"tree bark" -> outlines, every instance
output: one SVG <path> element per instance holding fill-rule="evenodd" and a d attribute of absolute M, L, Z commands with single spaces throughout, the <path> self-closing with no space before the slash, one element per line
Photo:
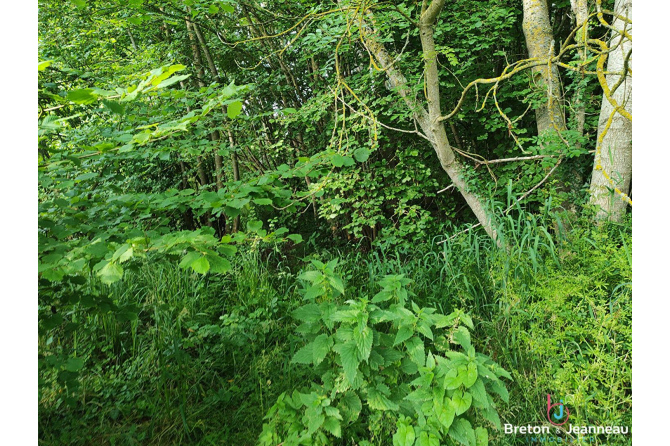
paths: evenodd
<path fill-rule="evenodd" d="M 234 149 L 234 141 L 232 133 L 229 129 L 228 131 L 228 136 L 231 148 L 231 156 L 233 172 L 233 180 L 237 182 L 240 178 L 239 173 L 239 167 L 238 163 L 237 154 Z M 230 231 L 234 233 L 238 231 L 239 227 L 239 216 L 236 216 L 233 220 L 232 227 L 232 231 Z"/>
<path fill-rule="evenodd" d="M 546 91 L 547 101 L 535 109 L 538 132 L 540 137 L 551 130 L 561 131 L 565 129 L 565 125 L 562 107 L 561 84 L 556 66 L 539 65 L 532 68 L 533 80 L 538 87 Z M 523 27 L 529 58 L 548 59 L 555 56 L 554 42 L 547 4 L 547 0 L 523 0 Z"/>
<path fill-rule="evenodd" d="M 419 25 L 422 48 L 425 60 L 425 76 L 428 111 L 416 101 L 403 73 L 396 66 L 393 59 L 375 36 L 377 32 L 374 25 L 374 17 L 371 11 L 366 12 L 369 23 L 362 21 L 365 44 L 378 61 L 381 67 L 387 74 L 391 87 L 397 92 L 413 114 L 414 118 L 430 141 L 443 169 L 448 175 L 464 198 L 479 222 L 491 238 L 500 244 L 493 217 L 487 210 L 483 201 L 479 196 L 469 189 L 463 175 L 465 168 L 456 158 L 448 140 L 443 122 L 437 121 L 440 116 L 440 97 L 437 58 L 433 35 L 433 27 L 444 5 L 445 0 L 434 0 L 429 6 L 425 0 Z"/>
<path fill-rule="evenodd" d="M 579 52 L 582 63 L 586 63 L 587 55 L 586 43 L 588 39 L 588 9 L 587 0 L 571 0 L 571 7 L 575 17 L 576 27 L 582 27 L 577 33 L 576 41 L 584 46 Z M 582 86 L 575 91 L 574 100 L 575 116 L 575 120 L 579 136 L 583 136 L 585 121 L 586 109 L 584 101 L 584 89 Z M 582 73 L 580 78 L 584 79 L 584 74 Z M 580 142 L 577 147 L 581 147 Z"/>
<path fill-rule="evenodd" d="M 632 121 L 616 110 L 604 94 L 602 102 L 598 130 L 598 144 L 590 188 L 590 203 L 599 207 L 597 218 L 618 222 L 622 219 L 629 200 L 626 199 L 630 191 L 630 185 L 632 178 Z M 608 46 L 615 49 L 608 54 L 607 73 L 621 73 L 626 77 L 610 97 L 623 109 L 625 114 L 632 115 L 632 78 L 625 70 L 632 67 L 632 58 L 629 54 L 632 50 L 632 42 L 618 33 L 613 33 Z M 616 0 L 614 10 L 616 14 L 632 20 L 632 0 Z M 615 17 L 612 24 L 617 30 L 625 30 L 632 36 L 631 25 Z M 621 79 L 621 74 L 608 74 L 605 79 L 611 90 Z M 607 128 L 611 116 L 611 124 Z"/>

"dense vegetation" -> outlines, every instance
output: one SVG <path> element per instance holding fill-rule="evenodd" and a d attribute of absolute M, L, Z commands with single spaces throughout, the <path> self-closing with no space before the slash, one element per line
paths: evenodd
<path fill-rule="evenodd" d="M 266 1 L 41 0 L 39 16 L 38 155 L 39 185 L 39 435 L 42 444 L 197 444 L 520 445 L 540 440 L 503 433 L 502 424 L 552 426 L 550 439 L 586 444 L 631 444 L 629 435 L 575 435 L 548 423 L 547 394 L 565 402 L 571 425 L 630 426 L 632 414 L 630 152 L 632 49 L 630 0 L 596 1 L 495 0 L 484 2 Z"/>

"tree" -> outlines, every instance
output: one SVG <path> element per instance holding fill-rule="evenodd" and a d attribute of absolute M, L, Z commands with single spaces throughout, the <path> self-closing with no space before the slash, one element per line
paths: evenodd
<path fill-rule="evenodd" d="M 600 56 L 599 65 L 604 67 L 604 60 L 607 59 L 607 74 L 601 81 L 604 90 L 599 121 L 597 147 L 590 189 L 590 204 L 598 206 L 597 218 L 621 222 L 627 205 L 632 203 L 629 197 L 632 175 L 632 7 L 632 0 L 616 0 L 612 25 L 605 23 L 612 31 L 608 49 L 602 44 L 600 48 L 606 48 Z M 598 18 L 603 22 L 603 12 L 599 10 Z"/>

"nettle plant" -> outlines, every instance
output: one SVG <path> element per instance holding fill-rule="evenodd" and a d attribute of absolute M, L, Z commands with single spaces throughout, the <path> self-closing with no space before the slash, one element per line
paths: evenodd
<path fill-rule="evenodd" d="M 496 393 L 507 403 L 508 393 L 500 377 L 511 379 L 510 375 L 487 356 L 476 352 L 471 344 L 470 331 L 474 327 L 471 318 L 460 310 L 445 316 L 433 308 L 421 308 L 410 300 L 412 293 L 406 289 L 412 281 L 402 275 L 388 275 L 378 282 L 382 289 L 370 301 L 366 296 L 340 303 L 345 290 L 342 279 L 335 272 L 337 259 L 326 264 L 313 260 L 314 269 L 298 276 L 307 284 L 302 290 L 306 303 L 292 313 L 301 324 L 297 330 L 308 341 L 293 357 L 292 362 L 312 366 L 316 378 L 309 388 L 282 393 L 269 411 L 259 441 L 261 445 L 334 444 L 335 438 L 354 440 L 362 446 L 378 436 L 387 436 L 394 429 L 393 444 L 397 446 L 455 444 L 488 445 L 488 430 L 483 426 L 473 427 L 486 419 L 499 429 L 500 422 L 492 395 Z M 385 432 L 373 432 L 379 426 Z"/>

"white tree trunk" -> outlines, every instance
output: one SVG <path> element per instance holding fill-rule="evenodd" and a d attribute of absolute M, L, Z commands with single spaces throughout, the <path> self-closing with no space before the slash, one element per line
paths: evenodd
<path fill-rule="evenodd" d="M 603 96 L 598 131 L 598 145 L 590 189 L 590 203 L 599 206 L 597 218 L 620 222 L 626 209 L 632 176 L 632 121 L 623 115 L 632 115 L 632 77 L 627 73 L 625 79 L 611 95 L 611 99 L 624 109 L 624 114 L 617 112 L 613 115 L 609 128 L 605 130 L 615 109 L 605 95 Z M 608 56 L 607 73 L 623 73 L 625 61 L 632 71 L 632 58 L 629 54 L 632 50 L 632 42 L 614 31 L 608 47 L 615 49 Z M 632 21 L 632 0 L 615 0 L 615 13 Z M 611 22 L 614 28 L 621 31 L 625 28 L 626 32 L 632 36 L 632 25 L 616 18 Z M 610 90 L 618 83 L 621 77 L 619 74 L 610 74 L 605 77 Z"/>
<path fill-rule="evenodd" d="M 523 29 L 527 47 L 530 58 L 547 59 L 555 56 L 554 42 L 547 4 L 546 0 L 523 0 Z M 534 84 L 546 92 L 547 102 L 536 108 L 536 116 L 538 135 L 542 135 L 551 130 L 564 130 L 565 126 L 562 107 L 561 83 L 556 66 L 540 65 L 532 69 Z"/>

